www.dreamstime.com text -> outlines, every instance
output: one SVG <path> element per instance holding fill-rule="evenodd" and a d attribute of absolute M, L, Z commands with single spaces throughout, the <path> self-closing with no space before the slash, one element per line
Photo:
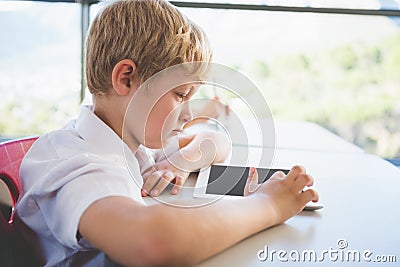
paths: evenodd
<path fill-rule="evenodd" d="M 318 251 L 314 250 L 289 250 L 291 251 L 283 250 L 278 250 L 270 249 L 267 245 L 262 249 L 257 252 L 257 259 L 263 262 L 269 261 L 268 262 L 323 262 L 327 261 L 336 262 L 362 262 L 396 263 L 397 259 L 396 255 L 378 255 L 373 253 L 373 251 L 366 249 L 367 250 L 348 249 L 348 242 L 344 239 L 339 239 L 337 242 L 337 248 L 330 248 Z"/>

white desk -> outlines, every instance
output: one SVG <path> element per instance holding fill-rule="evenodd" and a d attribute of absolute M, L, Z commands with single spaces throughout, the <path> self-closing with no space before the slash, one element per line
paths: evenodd
<path fill-rule="evenodd" d="M 378 255 L 396 255 L 397 263 L 387 263 L 388 266 L 398 266 L 400 259 L 400 199 L 399 195 L 400 183 L 400 171 L 389 163 L 377 157 L 366 154 L 345 154 L 297 151 L 296 152 L 277 150 L 277 159 L 282 163 L 292 164 L 296 162 L 302 162 L 313 175 L 316 181 L 315 185 L 320 195 L 320 200 L 326 207 L 318 212 L 303 212 L 287 221 L 285 224 L 268 229 L 245 240 L 225 251 L 203 262 L 200 266 L 273 266 L 286 264 L 276 259 L 272 262 L 268 259 L 264 262 L 257 259 L 257 252 L 267 246 L 271 250 L 284 250 L 288 253 L 294 249 L 301 253 L 305 250 L 314 250 L 319 257 L 323 250 L 334 249 L 339 250 L 337 244 L 338 239 L 345 239 L 348 243 L 348 247 L 343 251 L 354 250 L 362 252 L 369 249 L 372 253 L 371 259 Z M 330 261 L 326 255 L 323 265 L 343 265 L 354 266 L 354 262 Z M 367 263 L 360 261 L 359 266 L 374 266 L 378 263 Z M 297 266 L 309 266 L 310 262 L 296 262 Z"/>
<path fill-rule="evenodd" d="M 283 149 L 297 150 L 316 151 L 346 153 L 363 153 L 364 151 L 359 147 L 349 142 L 318 125 L 314 123 L 308 122 L 289 121 L 281 120 L 275 120 L 276 148 Z"/>
<path fill-rule="evenodd" d="M 340 257 L 337 261 L 329 260 L 329 254 L 325 254 L 325 258 L 321 265 L 346 266 L 376 266 L 381 264 L 374 262 L 366 263 L 362 258 L 365 250 L 371 251 L 369 258 L 374 260 L 376 256 L 395 256 L 397 263 L 386 263 L 386 266 L 398 266 L 400 261 L 400 170 L 379 157 L 367 154 L 350 143 L 330 133 L 321 127 L 307 123 L 292 123 L 285 122 L 276 124 L 278 140 L 275 155 L 274 165 L 287 167 L 297 164 L 302 164 L 315 179 L 315 187 L 320 195 L 320 200 L 326 208 L 316 212 L 304 211 L 290 219 L 284 224 L 267 229 L 253 236 L 246 239 L 221 253 L 199 264 L 200 267 L 223 266 L 278 266 L 290 263 L 300 266 L 309 266 L 311 261 L 293 262 L 289 257 L 289 252 L 296 256 L 294 249 L 301 255 L 306 250 L 313 250 L 319 259 L 323 251 L 331 249 L 345 252 L 343 262 Z M 179 197 L 187 203 L 200 203 L 201 200 L 192 198 L 192 192 L 195 181 L 195 176 L 191 175 Z M 275 253 L 273 261 L 270 257 L 265 261 L 258 260 L 257 253 L 268 245 L 269 252 L 283 250 L 287 252 L 285 257 L 289 262 L 281 262 Z M 360 262 L 352 262 L 354 255 L 347 256 L 349 251 L 361 254 Z M 340 250 L 337 243 L 340 238 L 347 241 L 348 247 Z M 168 194 L 163 194 L 162 199 L 169 201 L 174 198 Z M 247 152 L 246 146 L 235 146 L 236 150 Z M 148 198 L 147 203 L 157 203 Z M 308 134 L 298 135 L 303 130 Z"/>
<path fill-rule="evenodd" d="M 262 138 L 260 134 L 259 126 L 255 120 L 243 120 L 239 122 L 225 121 L 221 121 L 228 131 L 234 145 L 239 146 L 261 146 L 270 148 L 274 147 L 281 149 L 296 150 L 317 151 L 341 153 L 364 153 L 364 151 L 359 147 L 349 142 L 318 125 L 311 122 L 290 121 L 275 119 L 273 125 L 275 132 L 275 144 L 262 144 L 261 142 Z M 204 125 L 195 125 L 190 127 L 195 132 L 199 129 L 204 128 Z M 222 128 L 214 125 L 208 125 L 212 129 L 217 129 L 222 131 Z M 271 122 L 265 124 L 272 126 Z"/>

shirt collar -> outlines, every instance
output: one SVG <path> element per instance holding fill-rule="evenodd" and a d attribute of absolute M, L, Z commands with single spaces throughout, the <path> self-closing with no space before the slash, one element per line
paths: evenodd
<path fill-rule="evenodd" d="M 134 154 L 122 139 L 106 124 L 93 112 L 93 106 L 88 105 L 86 106 L 82 106 L 80 114 L 76 122 L 75 126 L 76 130 L 79 134 L 86 142 L 95 147 L 97 151 L 107 154 L 116 154 L 121 155 L 125 154 L 128 158 L 134 157 Z"/>

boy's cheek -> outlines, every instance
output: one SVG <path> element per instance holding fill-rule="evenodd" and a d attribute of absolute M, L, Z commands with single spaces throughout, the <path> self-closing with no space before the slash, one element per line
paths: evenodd
<path fill-rule="evenodd" d="M 150 114 L 146 124 L 146 131 L 145 135 L 151 139 L 153 143 L 157 143 L 159 147 L 163 144 L 166 145 L 173 135 L 173 131 L 179 127 L 178 123 L 178 119 L 171 104 L 159 102 L 154 108 Z"/>
<path fill-rule="evenodd" d="M 174 136 L 172 135 L 170 130 L 169 132 L 164 129 L 152 127 L 148 127 L 146 130 L 145 139 L 145 143 L 147 147 L 154 149 L 160 149 L 165 146 L 172 140 Z"/>

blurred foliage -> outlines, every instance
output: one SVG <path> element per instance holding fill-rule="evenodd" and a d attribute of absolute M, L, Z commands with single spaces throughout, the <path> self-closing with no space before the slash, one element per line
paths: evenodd
<path fill-rule="evenodd" d="M 277 57 L 269 61 L 255 61 L 248 71 L 256 82 L 265 96 L 275 116 L 281 118 L 293 120 L 305 120 L 317 123 L 325 127 L 360 146 L 369 152 L 385 157 L 400 157 L 400 89 L 400 35 L 396 35 L 373 45 L 360 42 L 345 45 L 322 51 L 316 51 L 306 54 L 295 54 Z"/>
<path fill-rule="evenodd" d="M 79 101 L 77 100 L 79 96 L 72 96 L 70 93 L 58 99 L 54 99 L 50 100 L 45 97 L 41 98 L 30 97 L 28 102 L 17 97 L 9 99 L 3 100 L 3 104 L 0 108 L 1 115 L 0 119 L 0 137 L 5 138 L 12 138 L 35 135 L 39 135 L 49 131 L 57 129 L 63 126 L 73 117 L 79 112 Z"/>

